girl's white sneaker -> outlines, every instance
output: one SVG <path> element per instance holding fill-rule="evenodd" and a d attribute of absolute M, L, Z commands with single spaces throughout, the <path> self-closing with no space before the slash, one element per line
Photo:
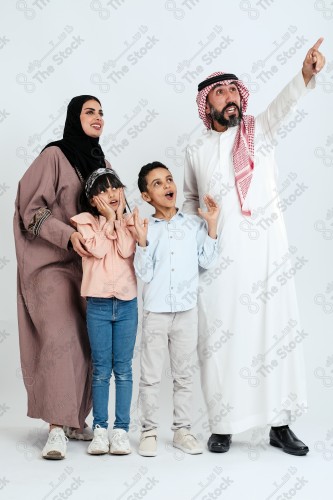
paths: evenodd
<path fill-rule="evenodd" d="M 98 425 L 97 424 L 94 430 L 94 435 L 93 439 L 89 445 L 87 452 L 92 455 L 100 455 L 104 454 L 109 453 L 109 446 L 108 429 L 102 428 Z"/>
<path fill-rule="evenodd" d="M 129 454 L 131 453 L 131 449 L 129 441 L 128 434 L 124 429 L 113 429 L 110 438 L 110 454 L 120 455 Z"/>

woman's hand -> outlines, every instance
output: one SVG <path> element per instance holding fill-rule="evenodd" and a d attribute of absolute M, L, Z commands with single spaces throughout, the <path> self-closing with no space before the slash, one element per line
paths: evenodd
<path fill-rule="evenodd" d="M 133 219 L 134 225 L 137 235 L 137 239 L 139 246 L 144 247 L 148 246 L 147 245 L 147 239 L 148 225 L 149 221 L 146 217 L 140 224 L 139 217 L 139 212 L 137 207 L 135 207 L 133 211 Z"/>
<path fill-rule="evenodd" d="M 73 247 L 73 250 L 77 253 L 82 257 L 90 257 L 91 255 L 84 247 L 85 240 L 82 235 L 78 232 L 76 231 L 71 234 L 70 239 L 71 242 Z"/>

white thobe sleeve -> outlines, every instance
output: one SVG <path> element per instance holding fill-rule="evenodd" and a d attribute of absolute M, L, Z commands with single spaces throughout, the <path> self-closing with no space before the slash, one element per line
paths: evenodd
<path fill-rule="evenodd" d="M 256 117 L 256 126 L 259 126 L 266 137 L 266 140 L 274 143 L 275 136 L 279 127 L 284 120 L 296 111 L 296 105 L 298 101 L 309 89 L 313 89 L 315 86 L 315 79 L 313 76 L 306 87 L 301 70 L 284 88 L 270 104 L 267 109 Z"/>
<path fill-rule="evenodd" d="M 184 179 L 184 194 L 185 200 L 182 209 L 183 213 L 193 214 L 197 215 L 199 206 L 199 198 L 197 182 L 196 176 L 194 170 L 193 159 L 189 145 L 186 150 L 185 160 Z"/>

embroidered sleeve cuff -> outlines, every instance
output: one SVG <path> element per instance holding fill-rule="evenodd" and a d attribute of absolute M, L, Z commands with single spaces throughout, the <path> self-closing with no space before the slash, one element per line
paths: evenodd
<path fill-rule="evenodd" d="M 34 235 L 39 237 L 41 227 L 43 223 L 46 219 L 52 215 L 51 211 L 46 207 L 42 207 L 36 212 L 28 226 L 28 231 Z"/>

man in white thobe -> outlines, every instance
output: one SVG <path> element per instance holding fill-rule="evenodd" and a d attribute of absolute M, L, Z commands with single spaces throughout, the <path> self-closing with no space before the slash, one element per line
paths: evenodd
<path fill-rule="evenodd" d="M 209 192 L 221 205 L 218 229 L 220 256 L 215 269 L 201 272 L 199 291 L 199 343 L 198 350 L 203 392 L 208 410 L 211 435 L 208 441 L 208 449 L 213 452 L 228 452 L 232 434 L 242 432 L 253 427 L 270 425 L 270 444 L 294 455 L 304 455 L 310 450 L 290 429 L 288 425 L 293 417 L 306 409 L 305 375 L 302 345 L 308 334 L 302 330 L 299 319 L 293 276 L 308 263 L 301 250 L 288 244 L 277 188 L 274 155 L 277 133 L 281 124 L 296 108 L 299 98 L 316 85 L 314 75 L 323 68 L 325 60 L 319 49 L 322 38 L 306 54 L 302 69 L 274 100 L 265 111 L 255 118 L 245 114 L 249 94 L 247 88 L 235 75 L 217 72 L 199 84 L 197 100 L 199 114 L 208 130 L 201 145 L 189 145 L 187 150 L 184 183 L 184 212 L 197 213 L 198 206 L 203 208 L 203 196 Z M 281 187 L 302 190 L 302 184 L 297 182 L 297 173 L 291 171 Z"/>

